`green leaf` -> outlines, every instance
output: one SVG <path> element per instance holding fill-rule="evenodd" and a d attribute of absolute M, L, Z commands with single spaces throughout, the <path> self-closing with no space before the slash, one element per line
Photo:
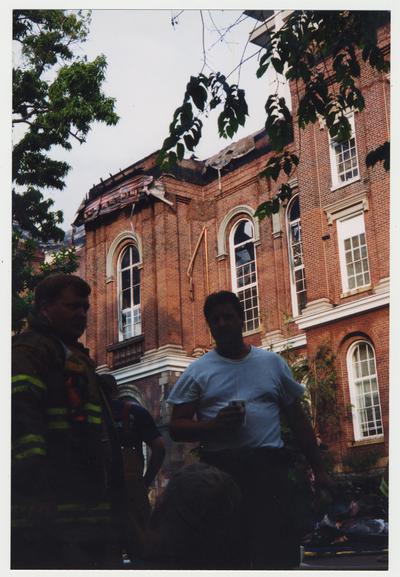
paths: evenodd
<path fill-rule="evenodd" d="M 390 171 L 390 142 L 386 142 L 374 150 L 369 152 L 366 157 L 366 167 L 373 167 L 379 162 L 383 162 L 383 166 L 386 171 Z"/>
<path fill-rule="evenodd" d="M 277 72 L 281 74 L 283 73 L 284 63 L 283 61 L 277 58 L 272 57 L 271 60 L 271 62 Z"/>
<path fill-rule="evenodd" d="M 184 155 L 185 149 L 184 145 L 180 142 L 177 145 L 176 149 L 177 151 L 177 158 L 180 162 L 183 159 Z"/>

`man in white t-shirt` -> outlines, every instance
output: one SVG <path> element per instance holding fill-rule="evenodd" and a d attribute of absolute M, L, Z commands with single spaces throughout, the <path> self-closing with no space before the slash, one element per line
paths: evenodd
<path fill-rule="evenodd" d="M 281 435 L 280 414 L 284 413 L 297 441 L 312 467 L 317 487 L 332 488 L 332 481 L 324 470 L 314 433 L 299 401 L 305 388 L 294 380 L 286 363 L 278 354 L 247 345 L 243 339 L 243 308 L 237 296 L 225 290 L 208 296 L 204 305 L 204 313 L 217 347 L 193 362 L 183 373 L 171 391 L 167 401 L 173 406 L 169 433 L 176 442 L 201 442 L 201 460 L 229 472 L 240 486 L 243 496 L 243 548 L 232 561 L 232 568 L 255 569 L 289 569 L 299 565 L 300 537 L 291 516 L 293 491 L 289 486 L 288 471 L 289 465 Z"/>

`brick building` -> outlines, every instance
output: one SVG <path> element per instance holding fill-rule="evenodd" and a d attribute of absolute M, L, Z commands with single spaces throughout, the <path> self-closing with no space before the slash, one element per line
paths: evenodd
<path fill-rule="evenodd" d="M 288 205 L 272 218 L 259 221 L 253 215 L 259 203 L 275 194 L 280 184 L 258 177 L 271 153 L 267 136 L 263 130 L 237 142 L 206 161 L 184 160 L 170 173 L 161 175 L 153 153 L 93 187 L 79 209 L 76 224 L 84 225 L 86 241 L 81 260 L 81 273 L 93 288 L 86 340 L 100 372 L 113 372 L 123 394 L 128 394 L 148 408 L 166 434 L 168 411 L 165 399 L 173 383 L 194 358 L 213 346 L 202 312 L 205 295 L 224 288 L 237 292 L 245 307 L 246 342 L 278 351 L 289 348 L 299 356 L 312 356 L 321 344 L 327 343 L 336 355 L 338 401 L 343 410 L 340 429 L 327 437 L 340 471 L 343 461 L 357 463 L 373 451 L 376 455 L 375 466 L 384 466 L 388 452 L 389 268 L 389 176 L 380 165 L 367 170 L 365 155 L 389 137 L 389 78 L 362 64 L 361 85 L 366 104 L 365 111 L 348 114 L 354 131 L 350 140 L 339 144 L 331 140 L 323 122 L 308 127 L 300 136 L 296 129 L 292 146 L 300 155 L 300 163 L 291 184 L 295 193 Z M 168 458 L 163 472 L 166 477 L 184 459 L 185 446 L 169 442 Z M 389 51 L 389 27 L 379 30 L 379 44 Z M 297 97 L 294 88 L 290 93 L 294 104 Z"/>

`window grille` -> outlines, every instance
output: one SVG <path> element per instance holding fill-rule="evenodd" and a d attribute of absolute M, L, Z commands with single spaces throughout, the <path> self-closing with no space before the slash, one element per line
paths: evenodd
<path fill-rule="evenodd" d="M 254 228 L 252 222 L 246 219 L 238 222 L 232 231 L 231 254 L 232 278 L 233 290 L 237 295 L 243 306 L 244 310 L 244 332 L 249 332 L 258 329 L 259 325 L 259 307 L 257 278 L 256 259 L 254 243 Z"/>

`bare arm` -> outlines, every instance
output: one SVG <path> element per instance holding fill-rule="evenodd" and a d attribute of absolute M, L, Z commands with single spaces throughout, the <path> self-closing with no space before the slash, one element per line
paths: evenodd
<path fill-rule="evenodd" d="M 289 425 L 295 436 L 314 473 L 316 484 L 320 487 L 325 487 L 329 489 L 333 488 L 333 482 L 327 474 L 324 466 L 313 429 L 307 416 L 301 406 L 300 402 L 297 400 L 290 405 L 284 411 L 288 421 Z"/>
<path fill-rule="evenodd" d="M 143 480 L 147 488 L 149 488 L 154 480 L 160 469 L 165 457 L 165 444 L 162 435 L 151 440 L 148 444 L 149 448 L 150 446 L 151 453 L 147 468 L 145 473 L 143 477 Z"/>
<path fill-rule="evenodd" d="M 180 442 L 193 442 L 211 439 L 216 439 L 223 433 L 241 425 L 243 416 L 240 407 L 229 406 L 222 408 L 214 419 L 199 421 L 194 419 L 197 408 L 197 402 L 192 402 L 179 405 L 174 405 L 170 422 L 170 433 L 172 440 Z"/>

